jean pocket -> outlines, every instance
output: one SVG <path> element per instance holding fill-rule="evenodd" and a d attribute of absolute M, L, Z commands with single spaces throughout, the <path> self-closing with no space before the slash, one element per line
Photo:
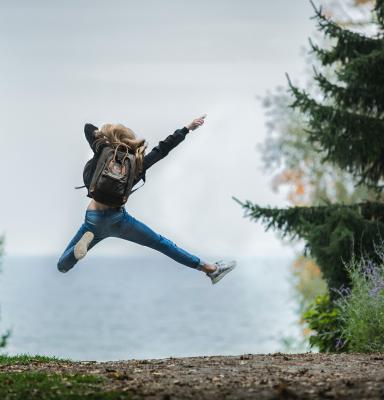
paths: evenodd
<path fill-rule="evenodd" d="M 87 211 L 85 218 L 85 222 L 93 226 L 95 226 L 99 224 L 103 221 L 104 217 L 103 219 L 102 215 L 95 213 L 88 213 Z"/>
<path fill-rule="evenodd" d="M 111 228 L 114 231 L 120 227 L 123 223 L 125 217 L 124 214 L 117 214 L 119 215 L 114 215 L 109 218 L 108 220 L 108 224 Z"/>

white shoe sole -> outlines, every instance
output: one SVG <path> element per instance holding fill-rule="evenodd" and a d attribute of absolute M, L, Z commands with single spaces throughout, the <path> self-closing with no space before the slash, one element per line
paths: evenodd
<path fill-rule="evenodd" d="M 88 248 L 94 237 L 93 233 L 89 231 L 86 231 L 74 248 L 74 255 L 77 260 L 84 258 L 87 253 L 88 249 Z"/>
<path fill-rule="evenodd" d="M 232 261 L 227 264 L 232 264 L 228 269 L 217 277 L 212 279 L 211 280 L 212 284 L 216 284 L 218 282 L 227 274 L 233 270 L 236 266 L 236 261 Z"/>

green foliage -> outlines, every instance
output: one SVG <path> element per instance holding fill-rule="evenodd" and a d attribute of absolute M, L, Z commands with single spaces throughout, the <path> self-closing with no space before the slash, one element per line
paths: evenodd
<path fill-rule="evenodd" d="M 308 140 L 309 116 L 297 108 L 289 107 L 296 100 L 291 90 L 289 93 L 284 87 L 279 87 L 262 98 L 262 104 L 266 111 L 268 136 L 260 148 L 265 170 L 275 173 L 271 185 L 275 189 L 283 185 L 289 186 L 288 199 L 295 206 L 309 205 L 314 206 L 334 203 L 351 204 L 368 200 L 377 201 L 377 192 L 358 182 L 350 173 L 342 169 L 336 164 L 325 160 L 326 152 Z M 328 105 L 344 101 L 348 107 L 359 103 L 362 95 L 358 81 L 350 83 L 350 89 L 346 95 L 344 86 L 335 83 L 338 78 L 338 68 L 324 68 L 320 73 L 323 63 L 315 50 L 306 55 L 307 75 L 304 85 L 306 91 L 311 97 Z M 303 323 L 302 315 L 317 296 L 328 291 L 322 273 L 318 274 L 318 266 L 313 259 L 314 255 L 307 254 L 296 259 L 294 263 L 294 289 L 298 305 L 297 312 L 300 317 L 300 323 Z M 372 106 L 372 99 L 383 99 L 383 92 L 380 86 L 375 85 L 373 95 L 364 101 Z M 343 39 L 351 42 L 365 40 L 363 36 L 348 31 Z M 330 36 L 321 38 L 321 47 L 330 48 L 335 42 Z M 366 43 L 361 47 L 363 51 L 377 43 L 366 37 Z M 335 275 L 342 269 L 342 264 L 335 259 Z M 342 30 L 335 23 L 331 23 L 333 31 L 343 34 Z M 358 21 L 348 20 L 348 26 L 353 26 L 355 21 L 361 29 L 361 17 Z M 333 285 L 338 285 L 348 276 L 344 273 Z M 310 42 L 312 49 L 320 51 L 320 46 Z M 326 263 L 324 268 L 332 272 L 333 265 L 328 268 Z M 307 330 L 303 328 L 303 336 L 307 337 Z M 292 347 L 288 342 L 284 349 Z M 317 13 L 318 18 L 322 19 L 321 13 Z M 370 22 L 366 18 L 366 26 Z M 313 230 L 318 228 L 313 224 Z M 310 250 L 309 243 L 306 250 Z"/>
<path fill-rule="evenodd" d="M 384 129 L 384 121 L 381 117 L 382 110 L 375 115 L 353 111 L 344 106 L 344 108 L 321 104 L 302 91 L 290 84 L 296 99 L 292 106 L 299 108 L 305 113 L 311 114 L 307 139 L 325 153 L 322 160 L 336 163 L 340 168 L 353 174 L 355 178 L 359 178 L 359 183 L 365 183 L 377 189 L 381 189 L 378 183 L 384 174 L 384 143 L 381 136 Z M 384 56 L 380 63 L 384 62 Z M 348 102 L 353 101 L 348 98 Z"/>
<path fill-rule="evenodd" d="M 352 287 L 340 289 L 338 298 L 332 302 L 329 295 L 319 296 L 303 315 L 303 319 L 314 332 L 310 339 L 311 346 L 316 347 L 323 352 L 336 352 L 341 351 L 369 353 L 374 352 L 384 352 L 384 242 L 379 242 L 382 244 L 373 246 L 377 262 L 370 258 L 353 256 L 345 266 Z"/>
<path fill-rule="evenodd" d="M 352 259 L 354 253 L 359 257 L 369 256 L 376 261 L 380 258 L 374 251 L 374 242 L 382 237 L 384 225 L 382 219 L 383 211 L 384 143 L 381 136 L 384 125 L 384 79 L 381 71 L 384 60 L 384 0 L 377 0 L 373 18 L 377 23 L 378 36 L 369 36 L 349 30 L 326 17 L 321 10 L 314 7 L 319 29 L 325 36 L 321 45 L 310 42 L 312 51 L 310 61 L 313 65 L 313 76 L 307 83 L 305 89 L 299 89 L 288 79 L 290 91 L 286 95 L 281 89 L 264 99 L 264 105 L 268 110 L 268 126 L 270 135 L 262 149 L 264 163 L 269 170 L 283 168 L 275 178 L 279 185 L 288 183 L 294 188 L 289 194 L 290 201 L 295 205 L 310 205 L 319 207 L 294 207 L 290 209 L 281 209 L 257 206 L 248 201 L 240 202 L 248 218 L 263 222 L 267 229 L 275 229 L 284 237 L 288 237 L 292 240 L 303 239 L 306 243 L 305 254 L 309 255 L 317 262 L 330 289 L 349 286 L 354 284 L 344 265 Z M 337 292 L 330 290 L 331 300 L 335 300 Z M 301 294 L 304 304 L 304 290 Z"/>
<path fill-rule="evenodd" d="M 352 283 L 352 288 L 341 296 L 337 301 L 337 305 L 340 310 L 339 316 L 342 326 L 342 336 L 347 343 L 349 351 L 354 352 L 384 352 L 384 265 L 383 258 L 378 265 L 371 260 L 359 259 L 353 259 L 346 267 Z M 383 256 L 383 245 L 378 252 L 380 256 Z"/>
<path fill-rule="evenodd" d="M 336 83 L 323 74 L 315 72 L 314 77 L 320 91 L 320 95 L 314 96 L 296 87 L 289 81 L 290 92 L 294 99 L 291 107 L 303 114 L 306 126 L 303 138 L 317 152 L 321 155 L 321 161 L 336 165 L 339 169 L 351 174 L 357 184 L 368 186 L 377 193 L 376 200 L 372 200 L 350 205 L 336 204 L 314 207 L 295 207 L 288 209 L 281 209 L 257 206 L 248 201 L 239 203 L 244 207 L 246 216 L 264 222 L 268 229 L 272 227 L 291 239 L 300 238 L 306 241 L 306 247 L 319 265 L 330 289 L 350 284 L 343 262 L 348 262 L 354 252 L 362 256 L 368 255 L 375 257 L 372 244 L 384 234 L 384 224 L 382 220 L 384 205 L 378 202 L 383 188 L 384 166 L 384 142 L 381 135 L 384 130 L 384 78 L 381 72 L 384 60 L 384 33 L 371 37 L 350 31 L 327 19 L 319 10 L 315 9 L 320 31 L 333 42 L 330 48 L 321 48 L 312 43 L 312 48 L 322 66 L 333 66 Z M 382 2 L 376 4 L 377 20 L 381 23 Z"/>
<path fill-rule="evenodd" d="M 335 41 L 331 49 L 325 49 L 311 43 L 314 52 L 323 66 L 331 66 L 337 68 L 336 74 L 338 83 L 334 83 L 322 74 L 315 72 L 314 78 L 317 82 L 322 93 L 322 99 L 316 99 L 303 90 L 296 87 L 289 81 L 289 85 L 294 98 L 292 107 L 301 111 L 308 117 L 308 131 L 307 140 L 324 153 L 323 161 L 330 161 L 349 172 L 362 183 L 366 183 L 377 190 L 381 189 L 380 179 L 384 176 L 384 144 L 382 140 L 384 104 L 382 68 L 384 57 L 384 36 L 368 37 L 362 34 L 353 32 L 339 26 L 325 17 L 320 10 L 315 10 L 319 28 L 325 36 Z"/>
<path fill-rule="evenodd" d="M 124 393 L 103 389 L 105 378 L 101 376 L 94 376 L 74 374 L 49 374 L 38 372 L 28 372 L 15 373 L 3 372 L 0 375 L 0 398 L 3 400 L 49 400 L 53 399 L 58 400 L 93 399 L 91 400 L 125 399 L 127 400 L 133 398 L 130 393 Z"/>
<path fill-rule="evenodd" d="M 314 5 L 315 15 L 313 18 L 317 19 L 319 31 L 321 31 L 327 38 L 335 40 L 334 45 L 329 49 L 322 49 L 311 41 L 310 42 L 312 49 L 323 65 L 333 65 L 336 63 L 340 63 L 343 65 L 348 65 L 351 60 L 359 59 L 360 57 L 378 50 L 382 49 L 383 45 L 380 37 L 368 37 L 362 34 L 351 31 L 340 26 L 336 23 L 326 17 L 322 12 L 321 8 L 317 9 Z"/>
<path fill-rule="evenodd" d="M 288 183 L 295 188 L 299 183 L 303 185 L 303 193 L 289 195 L 290 200 L 296 205 L 321 205 L 327 202 L 341 202 L 345 204 L 367 200 L 377 200 L 378 193 L 362 184 L 347 171 L 331 160 L 326 161 L 328 149 L 322 148 L 310 139 L 310 121 L 314 119 L 310 112 L 304 112 L 299 106 L 291 107 L 298 100 L 296 94 L 305 93 L 307 98 L 336 108 L 344 102 L 344 106 L 360 108 L 358 104 L 362 101 L 368 102 L 371 109 L 376 103 L 384 104 L 384 92 L 381 86 L 377 84 L 377 77 L 373 71 L 369 70 L 369 78 L 373 78 L 374 82 L 368 94 L 360 91 L 361 81 L 352 79 L 347 85 L 337 83 L 340 74 L 347 64 L 343 66 L 338 61 L 329 68 L 322 68 L 323 63 L 317 51 L 307 53 L 306 60 L 306 77 L 304 85 L 305 90 L 300 90 L 291 84 L 289 91 L 280 86 L 262 98 L 262 104 L 266 111 L 268 135 L 264 143 L 259 146 L 266 171 L 278 172 L 273 181 L 285 174 L 292 172 L 293 177 L 278 180 L 279 185 Z M 333 35 L 325 35 L 321 40 L 321 47 L 324 47 L 326 52 L 338 45 L 345 47 L 347 42 L 363 40 L 362 51 L 366 51 L 369 46 L 365 41 L 377 44 L 377 40 L 343 29 L 334 22 L 325 18 L 315 7 L 316 17 L 325 30 L 329 24 L 329 33 L 334 31 Z M 310 42 L 312 50 L 320 50 L 320 46 Z M 334 36 L 335 32 L 341 36 L 336 42 Z M 382 63 L 378 62 L 374 64 L 381 68 Z M 343 92 L 348 89 L 348 96 Z"/>
<path fill-rule="evenodd" d="M 345 346 L 340 339 L 341 333 L 340 312 L 338 308 L 333 305 L 328 294 L 317 296 L 314 302 L 303 315 L 303 317 L 309 327 L 313 332 L 309 339 L 310 345 L 312 347 L 318 348 L 320 352 L 337 352 L 345 349 Z"/>
<path fill-rule="evenodd" d="M 370 202 L 347 205 L 334 204 L 329 206 L 307 207 L 294 207 L 283 209 L 257 206 L 248 201 L 244 203 L 235 198 L 245 209 L 245 216 L 253 220 L 261 220 L 266 226 L 267 230 L 271 228 L 279 230 L 283 236 L 288 236 L 292 238 L 300 237 L 306 241 L 305 251 L 311 254 L 320 266 L 324 277 L 330 289 L 338 289 L 343 286 L 349 286 L 350 282 L 343 263 L 349 261 L 355 253 L 360 256 L 370 256 L 377 260 L 377 256 L 374 251 L 374 243 L 384 236 L 384 222 L 380 221 L 384 213 L 384 204 Z"/>

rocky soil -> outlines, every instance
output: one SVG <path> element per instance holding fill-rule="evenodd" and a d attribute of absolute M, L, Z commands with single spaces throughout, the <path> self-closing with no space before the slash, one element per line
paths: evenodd
<path fill-rule="evenodd" d="M 47 363 L 33 362 L 26 365 L 0 365 L 0 372 L 18 372 L 27 371 L 68 374 L 74 373 L 105 376 L 103 389 L 120 392 L 124 399 L 124 393 L 133 393 L 133 398 L 158 399 L 286 399 L 384 399 L 384 354 L 363 355 L 359 354 L 319 354 L 311 353 L 294 355 L 277 353 L 268 355 L 251 355 L 174 358 L 151 360 L 134 360 L 114 362 L 51 362 Z"/>

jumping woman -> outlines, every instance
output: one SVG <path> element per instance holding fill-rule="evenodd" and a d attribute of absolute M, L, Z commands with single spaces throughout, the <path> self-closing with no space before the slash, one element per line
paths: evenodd
<path fill-rule="evenodd" d="M 132 129 L 120 124 L 105 124 L 99 129 L 91 124 L 86 124 L 84 128 L 85 136 L 93 152 L 93 158 L 87 162 L 83 173 L 84 185 L 87 189 L 87 195 L 91 200 L 86 210 L 84 222 L 68 245 L 58 261 L 58 271 L 67 272 L 81 259 L 86 255 L 89 250 L 102 240 L 108 237 L 117 237 L 149 247 L 166 255 L 181 264 L 203 272 L 211 279 L 212 284 L 216 283 L 237 266 L 235 261 L 225 262 L 221 260 L 211 263 L 207 262 L 179 247 L 170 240 L 155 232 L 145 224 L 139 221 L 126 211 L 124 205 L 130 194 L 138 189 L 131 190 L 141 179 L 145 183 L 146 170 L 163 158 L 174 148 L 185 139 L 186 135 L 200 126 L 204 123 L 204 115 L 170 135 L 162 141 L 147 154 L 145 152 L 147 146 L 144 139 L 138 139 Z"/>

